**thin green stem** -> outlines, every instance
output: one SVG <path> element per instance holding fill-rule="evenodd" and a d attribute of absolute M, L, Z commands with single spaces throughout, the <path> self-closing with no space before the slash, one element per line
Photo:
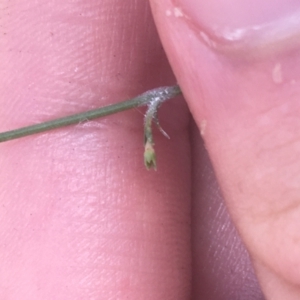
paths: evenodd
<path fill-rule="evenodd" d="M 146 92 L 134 98 L 121 102 L 96 109 L 85 112 L 72 115 L 56 119 L 42 123 L 29 126 L 5 132 L 0 133 L 0 142 L 3 142 L 27 136 L 58 128 L 91 120 L 113 114 L 133 108 L 143 106 L 148 104 L 156 98 L 159 97 L 165 100 L 173 98 L 176 96 L 181 94 L 181 91 L 178 85 L 173 86 L 165 87 L 160 87 Z"/>

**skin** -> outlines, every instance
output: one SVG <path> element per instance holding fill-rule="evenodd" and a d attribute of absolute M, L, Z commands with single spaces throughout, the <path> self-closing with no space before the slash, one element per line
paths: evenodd
<path fill-rule="evenodd" d="M 287 17 L 300 7 L 295 1 L 265 1 L 259 9 L 249 1 L 245 1 L 239 6 L 234 6 L 239 1 L 232 1 L 230 5 L 219 7 L 218 1 L 173 1 L 153 2 L 154 15 L 160 31 L 162 39 L 180 85 L 187 99 L 189 106 L 198 126 L 204 133 L 205 143 L 213 163 L 231 217 L 249 252 L 264 294 L 267 299 L 299 299 L 300 294 L 299 215 L 299 162 L 298 157 L 300 126 L 299 86 L 296 84 L 299 79 L 298 61 L 300 52 L 296 43 L 291 51 L 290 44 L 285 48 L 273 37 L 273 52 L 256 46 L 264 32 L 257 32 L 248 43 L 252 45 L 240 52 L 235 58 L 227 55 L 228 46 L 224 53 L 220 44 L 215 47 L 221 55 L 204 46 L 199 39 L 199 31 L 203 29 L 198 12 L 206 17 L 205 26 L 221 26 L 218 21 L 234 28 L 241 28 L 265 22 L 273 22 L 274 28 L 281 15 Z M 171 9 L 177 5 L 177 17 L 166 18 L 166 10 Z M 178 5 L 181 10 L 178 18 Z M 253 55 L 252 48 L 258 52 Z"/>
<path fill-rule="evenodd" d="M 177 79 L 186 97 L 187 104 L 180 98 L 164 105 L 160 111 L 160 123 L 170 136 L 170 140 L 155 132 L 158 171 L 147 172 L 143 165 L 143 145 L 142 110 L 133 110 L 99 120 L 1 144 L 0 159 L 2 174 L 0 185 L 1 216 L 0 221 L 0 299 L 264 299 L 262 291 L 267 299 L 297 299 L 299 295 L 299 240 L 298 183 L 299 91 L 296 85 L 276 85 L 267 75 L 277 61 L 273 58 L 254 63 L 249 61 L 238 64 L 214 54 L 196 36 L 190 26 L 177 18 L 167 19 L 164 12 L 174 5 L 168 0 L 151 2 L 156 24 L 176 77 L 172 72 L 159 40 L 148 2 L 115 0 L 63 2 L 57 0 L 36 6 L 35 2 L 20 0 L 16 6 L 4 2 L 1 12 L 1 48 L 0 71 L 1 131 L 7 130 L 123 100 L 156 86 L 174 84 Z M 289 70 L 285 76 L 296 81 L 299 73 L 296 67 L 297 53 L 280 56 L 280 62 Z M 217 183 L 209 156 L 214 166 L 220 188 Z M 252 266 L 254 265 L 261 288 L 258 284 Z M 198 129 L 203 132 L 204 145 Z M 192 121 L 189 108 L 196 122 Z M 220 190 L 226 201 L 225 207 Z"/>

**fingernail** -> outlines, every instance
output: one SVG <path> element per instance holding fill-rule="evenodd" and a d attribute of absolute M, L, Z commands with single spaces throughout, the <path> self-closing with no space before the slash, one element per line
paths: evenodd
<path fill-rule="evenodd" d="M 245 0 L 247 1 L 233 0 L 222 1 L 216 0 L 173 0 L 173 4 L 178 16 L 185 18 L 204 43 L 215 50 L 227 54 L 237 55 L 241 58 L 257 58 L 276 54 L 284 50 L 290 50 L 300 47 L 300 5 L 299 1 L 289 0 L 277 0 L 261 1 Z"/>

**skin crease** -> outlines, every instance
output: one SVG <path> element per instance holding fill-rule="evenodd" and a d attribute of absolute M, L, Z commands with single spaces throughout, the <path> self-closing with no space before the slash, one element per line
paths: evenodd
<path fill-rule="evenodd" d="M 191 119 L 188 109 L 183 99 L 177 99 L 161 107 L 160 115 L 161 124 L 171 137 L 168 141 L 156 131 L 155 137 L 158 160 L 158 172 L 146 172 L 142 162 L 142 112 L 135 110 L 99 120 L 1 144 L 0 161 L 2 173 L 0 185 L 1 216 L 0 221 L 0 299 L 192 299 L 263 299 L 252 269 L 248 255 L 228 215 L 198 129 Z M 15 6 L 7 1 L 1 4 L 1 50 L 0 71 L 1 131 L 7 130 L 123 100 L 157 86 L 171 84 L 176 82 L 159 40 L 147 1 L 104 0 L 100 1 L 52 1 L 38 5 L 34 2 L 21 0 Z M 230 184 L 239 176 L 243 179 L 245 168 L 238 172 L 233 164 L 238 165 L 248 157 L 244 154 L 232 164 L 230 157 L 234 143 L 246 143 L 243 132 L 239 132 L 227 151 L 223 155 L 219 153 L 231 132 L 225 133 L 232 124 L 224 114 L 234 115 L 232 108 L 220 111 L 213 101 L 205 113 L 207 124 L 205 138 L 231 212 L 253 257 L 265 293 L 270 295 L 275 283 L 283 286 L 281 277 L 295 283 L 295 275 L 285 273 L 284 265 L 276 266 L 280 276 L 275 277 L 264 257 L 258 255 L 260 249 L 245 238 L 252 235 L 245 229 L 253 220 L 250 210 L 245 212 L 246 199 L 241 207 L 237 207 Z M 163 28 L 164 8 L 172 3 L 160 1 L 161 7 L 152 2 L 157 24 L 178 79 L 186 94 L 188 103 L 197 122 L 203 117 L 199 111 L 207 104 L 201 90 L 194 88 L 189 80 L 194 71 L 189 60 L 186 72 L 177 51 L 182 50 L 185 54 L 190 45 L 187 40 L 172 48 L 167 37 L 170 23 Z M 202 77 L 225 70 L 227 65 L 215 60 L 213 64 L 197 69 Z M 194 51 L 201 49 L 198 65 L 210 56 L 209 51 L 199 44 Z M 279 235 L 268 239 L 268 247 L 276 245 Z M 235 171 L 232 181 L 223 179 L 231 169 Z M 203 80 L 205 91 L 216 84 Z M 252 145 L 256 140 L 252 131 L 248 144 Z M 260 229 L 258 220 L 254 228 L 258 233 Z M 225 166 L 225 176 L 218 168 Z M 225 134 L 222 140 L 216 135 L 220 133 Z M 244 188 L 246 194 L 252 186 Z M 173 21 L 174 26 L 179 26 L 177 20 Z M 195 59 L 192 50 L 190 59 Z M 220 84 L 220 94 L 224 87 Z M 214 80 L 220 80 L 220 74 Z M 256 209 L 268 209 L 261 206 Z M 258 239 L 266 237 L 257 235 Z"/>
<path fill-rule="evenodd" d="M 174 71 L 186 97 L 189 106 L 198 126 L 205 124 L 205 143 L 211 158 L 231 216 L 250 254 L 266 299 L 300 299 L 299 212 L 299 151 L 300 125 L 299 87 L 297 83 L 299 79 L 299 49 L 278 53 L 275 47 L 272 56 L 256 61 L 231 58 L 215 53 L 201 42 L 196 28 L 198 20 L 190 18 L 189 12 L 194 8 L 187 6 L 185 1 L 165 1 L 152 1 L 155 19 L 165 48 Z M 224 10 L 215 11 L 208 8 L 204 12 L 207 20 L 211 17 L 216 20 L 219 13 L 229 19 L 235 16 L 229 6 Z M 198 1 L 194 9 L 199 9 L 203 1 Z M 240 9 L 239 14 L 250 14 L 247 10 Z M 174 3 L 178 5 L 173 15 Z M 212 1 L 212 7 L 216 6 L 216 1 Z"/>

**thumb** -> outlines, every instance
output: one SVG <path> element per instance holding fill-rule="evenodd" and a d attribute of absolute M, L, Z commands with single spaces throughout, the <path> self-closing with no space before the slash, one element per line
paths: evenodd
<path fill-rule="evenodd" d="M 300 18 L 300 6 L 294 1 L 263 1 L 259 6 L 252 1 L 182 0 L 152 0 L 152 6 L 157 25 L 169 58 L 192 113 L 201 132 L 210 155 L 230 213 L 250 253 L 264 293 L 269 299 L 300 299 L 300 253 L 299 249 L 300 203 L 300 162 L 299 158 L 300 142 L 300 91 L 297 82 L 300 78 L 299 26 Z"/>

